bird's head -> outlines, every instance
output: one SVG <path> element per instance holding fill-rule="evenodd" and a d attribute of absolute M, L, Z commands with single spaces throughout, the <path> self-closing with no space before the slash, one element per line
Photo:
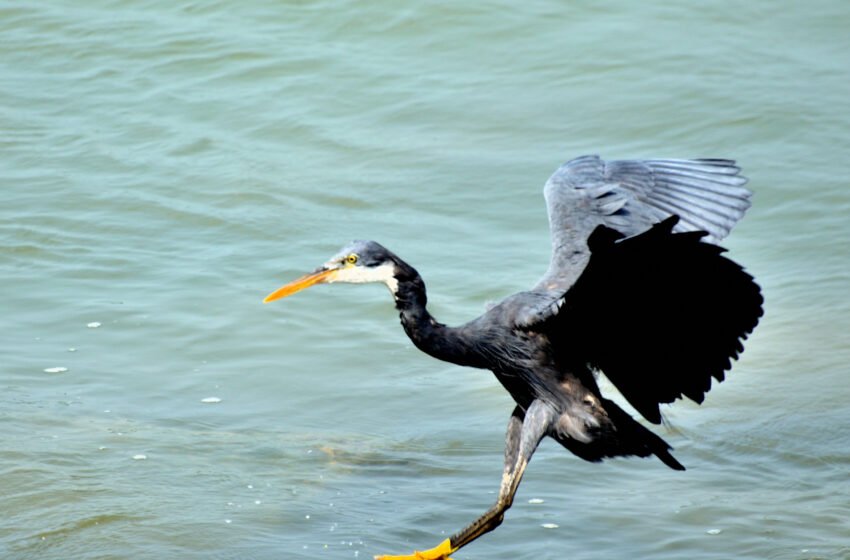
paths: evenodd
<path fill-rule="evenodd" d="M 398 282 L 395 276 L 396 272 L 397 258 L 388 250 L 374 241 L 353 241 L 324 264 L 311 273 L 305 275 L 283 286 L 264 298 L 264 304 L 285 297 L 314 285 L 324 283 L 370 283 L 383 282 L 395 296 L 398 288 Z"/>

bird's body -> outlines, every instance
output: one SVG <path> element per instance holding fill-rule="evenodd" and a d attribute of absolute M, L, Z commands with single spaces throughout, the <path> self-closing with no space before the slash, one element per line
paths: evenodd
<path fill-rule="evenodd" d="M 576 455 L 591 462 L 617 456 L 656 456 L 673 470 L 685 469 L 670 453 L 670 446 L 601 393 L 594 373 L 602 370 L 640 414 L 653 423 L 662 421 L 658 405 L 685 396 L 700 403 L 714 378 L 720 382 L 762 313 L 760 289 L 740 266 L 722 256 L 722 249 L 704 240 L 716 241 L 724 237 L 748 208 L 750 194 L 731 160 L 659 160 L 606 162 L 588 155 L 562 165 L 545 186 L 553 249 L 548 271 L 531 290 L 509 296 L 476 319 L 455 328 L 441 324 L 428 312 L 425 284 L 414 268 L 383 246 L 373 241 L 355 241 L 315 272 L 289 284 L 267 297 L 268 302 L 317 283 L 348 282 L 384 282 L 392 293 L 405 332 L 419 349 L 446 362 L 491 370 L 516 402 L 506 437 L 505 469 L 497 503 L 476 521 L 434 549 L 403 558 L 442 558 L 499 525 L 512 500 L 530 458 L 542 437 L 550 436 Z"/>

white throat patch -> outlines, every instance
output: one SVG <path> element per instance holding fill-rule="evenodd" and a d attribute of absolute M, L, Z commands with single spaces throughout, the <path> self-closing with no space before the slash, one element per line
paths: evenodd
<path fill-rule="evenodd" d="M 391 293 L 395 296 L 398 289 L 398 282 L 394 276 L 394 266 L 389 263 L 374 267 L 351 266 L 338 269 L 336 273 L 328 279 L 328 283 L 340 282 L 347 283 L 384 283 L 389 289 Z"/>

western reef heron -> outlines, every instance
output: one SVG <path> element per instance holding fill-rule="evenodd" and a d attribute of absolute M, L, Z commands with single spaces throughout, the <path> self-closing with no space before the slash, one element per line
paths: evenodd
<path fill-rule="evenodd" d="M 385 283 L 393 296 L 405 332 L 418 348 L 436 358 L 457 364 L 491 370 L 517 403 L 508 422 L 503 475 L 496 503 L 476 520 L 434 548 L 409 555 L 376 557 L 400 560 L 443 559 L 501 524 L 531 457 L 543 437 L 549 436 L 582 459 L 595 462 L 613 456 L 655 456 L 672 469 L 683 470 L 667 443 L 602 394 L 595 377 L 601 371 L 645 420 L 658 425 L 663 420 L 658 406 L 684 396 L 700 404 L 714 379 L 721 382 L 763 313 L 760 287 L 739 265 L 723 256 L 717 242 L 726 236 L 749 207 L 751 194 L 734 161 L 722 159 L 663 159 L 606 162 L 593 155 L 571 160 L 557 169 L 544 186 L 553 249 L 548 270 L 531 290 L 511 295 L 474 320 L 454 328 L 440 323 L 428 312 L 425 286 L 417 270 L 375 241 L 354 241 L 316 270 L 284 286 L 264 298 L 267 303 L 320 283 Z"/>

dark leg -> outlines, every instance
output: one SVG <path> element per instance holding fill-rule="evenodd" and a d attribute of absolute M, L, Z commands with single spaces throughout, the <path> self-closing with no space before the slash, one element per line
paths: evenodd
<path fill-rule="evenodd" d="M 553 408 L 535 399 L 524 414 L 519 407 L 515 409 L 509 422 L 506 438 L 505 465 L 497 501 L 491 508 L 475 521 L 433 549 L 415 552 L 411 555 L 401 556 L 375 556 L 376 560 L 445 560 L 451 554 L 484 534 L 493 530 L 502 523 L 505 511 L 511 506 L 516 492 L 528 462 L 555 417 Z"/>
<path fill-rule="evenodd" d="M 502 523 L 505 511 L 510 508 L 528 462 L 554 419 L 554 411 L 548 406 L 539 401 L 533 401 L 524 415 L 518 406 L 514 411 L 509 424 L 506 439 L 505 466 L 497 502 L 484 514 L 465 528 L 450 538 L 453 552 L 466 545 L 482 535 L 493 530 Z"/>

